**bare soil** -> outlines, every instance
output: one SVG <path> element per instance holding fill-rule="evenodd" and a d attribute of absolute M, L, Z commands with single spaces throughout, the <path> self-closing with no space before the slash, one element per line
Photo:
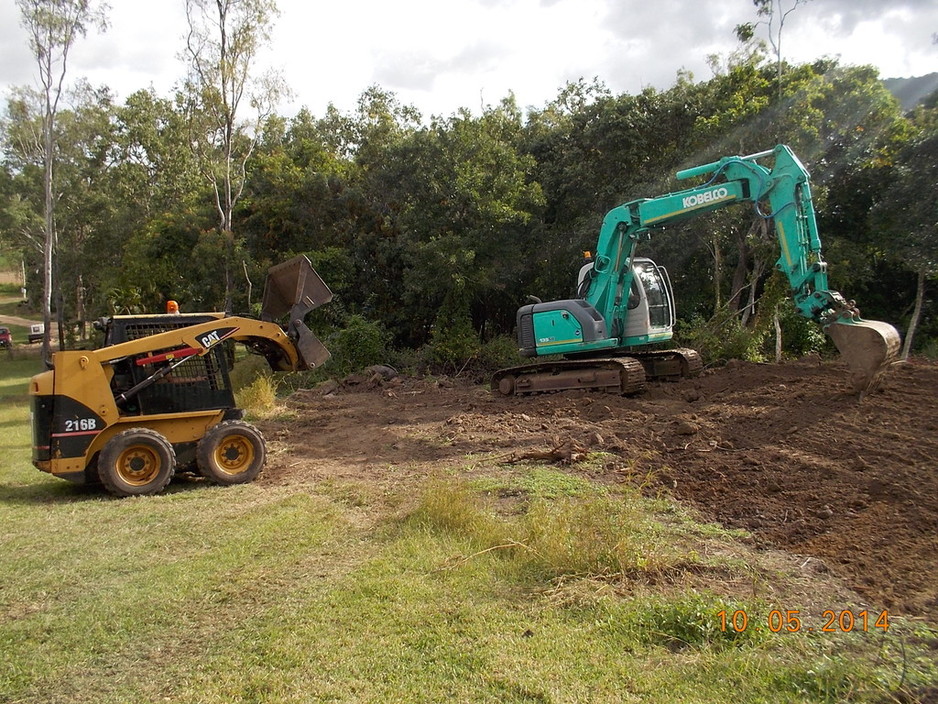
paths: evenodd
<path fill-rule="evenodd" d="M 379 485 L 410 481 L 447 467 L 472 474 L 524 459 L 555 461 L 608 482 L 639 482 L 649 492 L 665 491 L 696 508 L 703 518 L 750 531 L 756 544 L 816 559 L 874 605 L 938 622 L 938 362 L 917 359 L 895 366 L 878 391 L 861 400 L 848 390 L 844 365 L 809 359 L 775 366 L 737 362 L 681 383 L 653 384 L 645 394 L 633 397 L 574 392 L 507 398 L 493 395 L 485 385 L 408 379 L 352 378 L 335 388 L 296 392 L 288 401 L 296 417 L 259 423 L 270 441 L 271 456 L 262 481 L 275 484 L 351 480 Z M 577 461 L 596 451 L 604 459 L 577 467 Z"/>

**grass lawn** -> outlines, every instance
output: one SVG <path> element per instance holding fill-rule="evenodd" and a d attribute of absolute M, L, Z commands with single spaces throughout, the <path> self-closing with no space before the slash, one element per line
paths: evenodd
<path fill-rule="evenodd" d="M 121 500 L 38 473 L 31 465 L 26 380 L 39 369 L 36 360 L 0 360 L 0 596 L 0 703 L 183 702 L 787 702 L 902 701 L 903 692 L 923 693 L 936 678 L 934 656 L 924 645 L 936 636 L 923 625 L 896 620 L 888 632 L 816 633 L 724 628 L 718 612 L 746 611 L 754 623 L 766 624 L 781 588 L 772 579 L 789 580 L 740 542 L 744 536 L 694 521 L 666 499 L 644 499 L 638 490 L 609 489 L 540 465 L 519 467 L 511 474 L 468 483 L 450 471 L 416 486 L 385 490 L 352 482 L 294 486 L 262 484 L 219 488 L 193 481 L 176 483 L 156 497 Z M 526 501 L 505 504 L 504 497 L 520 494 Z"/>

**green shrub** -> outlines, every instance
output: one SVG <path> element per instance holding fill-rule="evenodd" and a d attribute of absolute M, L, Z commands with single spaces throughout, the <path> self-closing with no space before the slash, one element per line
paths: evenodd
<path fill-rule="evenodd" d="M 800 357 L 813 352 L 819 353 L 831 348 L 832 344 L 819 324 L 802 316 L 790 302 L 781 306 L 779 311 L 782 334 L 783 351 L 795 357 Z M 772 344 L 774 353 L 774 332 L 768 336 Z"/>
<path fill-rule="evenodd" d="M 391 335 L 380 323 L 371 321 L 360 315 L 350 315 L 345 327 L 328 336 L 324 342 L 332 356 L 325 369 L 333 376 L 342 376 L 359 371 L 373 364 L 387 364 L 393 354 L 389 347 Z"/>
<path fill-rule="evenodd" d="M 743 326 L 735 315 L 722 315 L 707 319 L 698 316 L 679 324 L 676 331 L 676 337 L 681 345 L 697 350 L 707 362 L 722 362 L 734 359 L 757 362 L 775 359 L 775 335 L 773 317 L 770 313 L 753 328 Z M 830 349 L 831 345 L 818 324 L 801 316 L 792 304 L 783 304 L 779 310 L 782 333 L 783 353 L 799 358 L 812 352 L 820 352 Z"/>
<path fill-rule="evenodd" d="M 478 356 L 480 347 L 479 337 L 472 325 L 468 298 L 464 285 L 454 283 L 444 297 L 431 331 L 429 349 L 432 360 L 444 372 L 455 372 L 465 367 L 470 360 Z"/>
<path fill-rule="evenodd" d="M 723 315 L 707 319 L 697 316 L 687 321 L 680 321 L 676 330 L 676 338 L 681 346 L 689 347 L 698 351 L 707 363 L 724 362 L 734 358 L 749 361 L 764 361 L 762 346 L 765 339 L 765 333 L 742 326 L 736 315 Z"/>
<path fill-rule="evenodd" d="M 419 376 L 425 373 L 430 365 L 429 364 L 427 352 L 423 349 L 403 348 L 389 351 L 388 364 L 402 374 L 414 376 Z"/>
<path fill-rule="evenodd" d="M 482 344 L 479 353 L 479 362 L 485 372 L 492 372 L 507 367 L 516 366 L 524 363 L 525 359 L 519 354 L 517 341 L 513 336 L 499 335 Z"/>
<path fill-rule="evenodd" d="M 262 415 L 269 412 L 275 407 L 278 387 L 281 378 L 274 376 L 265 358 L 255 354 L 247 354 L 235 362 L 230 371 L 229 375 L 237 406 L 254 415 Z"/>
<path fill-rule="evenodd" d="M 433 327 L 429 349 L 432 361 L 441 367 L 442 371 L 446 372 L 451 371 L 455 372 L 465 367 L 467 362 L 478 355 L 480 348 L 478 337 L 467 316 L 446 321 L 441 315 Z"/>
<path fill-rule="evenodd" d="M 266 376 L 270 376 L 272 372 L 265 358 L 259 355 L 253 354 L 249 354 L 237 360 L 231 369 L 229 375 L 233 391 L 237 394 L 241 390 L 252 385 L 259 377 Z"/>

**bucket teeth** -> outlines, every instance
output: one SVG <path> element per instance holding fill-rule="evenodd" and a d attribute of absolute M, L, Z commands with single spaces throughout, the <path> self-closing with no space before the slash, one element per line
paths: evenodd
<path fill-rule="evenodd" d="M 878 386 L 883 374 L 898 357 L 900 342 L 899 332 L 891 325 L 880 321 L 869 321 L 857 319 L 834 322 L 826 327 L 825 331 L 830 335 L 847 365 L 851 375 L 850 382 L 853 390 L 863 395 L 872 391 Z"/>

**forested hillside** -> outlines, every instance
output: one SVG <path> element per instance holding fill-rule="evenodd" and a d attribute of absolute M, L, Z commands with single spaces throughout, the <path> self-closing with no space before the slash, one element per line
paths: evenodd
<path fill-rule="evenodd" d="M 326 337 L 342 329 L 368 339 L 372 356 L 382 356 L 385 348 L 423 350 L 428 360 L 458 368 L 491 340 L 512 334 L 515 311 L 530 293 L 545 299 L 570 297 L 583 251 L 592 249 L 604 213 L 621 202 L 679 189 L 674 172 L 728 155 L 754 153 L 786 142 L 811 170 L 823 241 L 834 287 L 857 301 L 866 317 L 891 321 L 904 330 L 913 314 L 918 290 L 922 304 L 915 348 L 934 350 L 938 321 L 928 282 L 938 273 L 938 239 L 934 195 L 938 181 L 938 112 L 935 97 L 907 116 L 871 67 L 841 66 L 832 60 L 787 67 L 780 87 L 775 64 L 750 59 L 699 83 L 682 76 L 669 90 L 613 95 L 599 83 L 568 83 L 547 106 L 522 108 L 510 96 L 476 114 L 466 110 L 447 116 L 422 116 L 377 85 L 364 92 L 354 113 L 270 115 L 262 126 L 232 218 L 233 247 L 220 232 L 216 199 L 193 144 L 191 117 L 178 98 L 141 90 L 119 104 L 105 87 L 86 88 L 56 121 L 56 306 L 79 338 L 91 334 L 87 322 L 103 314 L 163 310 L 166 299 L 176 299 L 185 311 L 223 308 L 229 275 L 235 311 L 257 310 L 266 267 L 298 253 L 306 253 L 337 296 L 314 323 Z M 667 266 L 674 280 L 684 339 L 713 356 L 759 356 L 774 338 L 771 320 L 779 303 L 787 350 L 796 355 L 825 344 L 816 331 L 797 320 L 772 272 L 777 245 L 750 208 L 739 207 L 668 229 L 640 251 Z M 9 95 L 2 127 L 3 159 L 0 174 L 0 235 L 5 250 L 25 259 L 30 303 L 38 309 L 41 289 L 42 162 L 29 146 L 40 119 L 26 92 Z"/>
<path fill-rule="evenodd" d="M 911 110 L 928 99 L 931 94 L 938 90 L 938 71 L 926 75 L 906 78 L 886 78 L 883 84 L 898 98 L 904 110 Z"/>

